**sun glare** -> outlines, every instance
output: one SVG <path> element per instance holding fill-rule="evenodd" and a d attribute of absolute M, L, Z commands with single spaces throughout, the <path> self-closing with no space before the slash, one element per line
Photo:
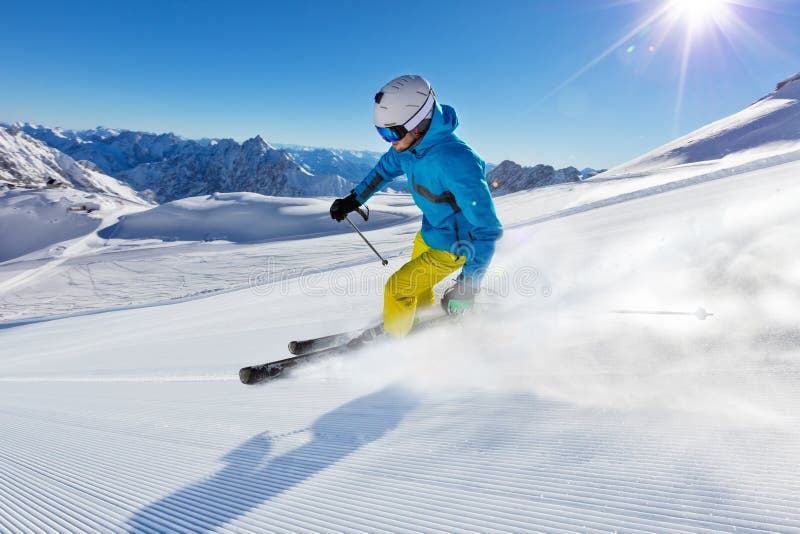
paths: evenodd
<path fill-rule="evenodd" d="M 701 25 L 711 21 L 720 19 L 727 11 L 726 0 L 672 0 L 673 8 L 692 25 Z"/>
<path fill-rule="evenodd" d="M 751 26 L 746 17 L 747 11 L 755 9 L 765 9 L 766 2 L 759 0 L 657 0 L 653 8 L 609 46 L 542 97 L 533 107 L 538 107 L 605 59 L 615 54 L 637 74 L 642 74 L 656 57 L 671 54 L 677 60 L 674 75 L 676 82 L 676 98 L 674 116 L 676 132 L 681 115 L 686 84 L 692 63 L 714 61 L 713 55 L 727 47 L 738 54 L 738 49 L 745 45 L 750 49 L 756 46 L 768 50 L 774 55 L 792 61 L 793 57 Z M 636 3 L 640 0 L 604 0 L 612 5 Z"/>

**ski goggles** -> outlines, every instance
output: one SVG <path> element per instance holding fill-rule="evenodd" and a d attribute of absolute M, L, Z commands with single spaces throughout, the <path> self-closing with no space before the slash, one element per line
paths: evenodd
<path fill-rule="evenodd" d="M 379 127 L 375 126 L 379 134 L 384 140 L 391 143 L 396 142 L 400 140 L 407 135 L 408 131 L 402 124 L 401 126 Z"/>
<path fill-rule="evenodd" d="M 433 108 L 435 103 L 435 95 L 432 89 L 431 89 L 425 101 L 418 111 L 405 123 L 401 125 L 387 126 L 383 127 L 375 126 L 379 134 L 385 141 L 392 143 L 399 141 L 407 135 L 412 130 L 417 127 Z"/>

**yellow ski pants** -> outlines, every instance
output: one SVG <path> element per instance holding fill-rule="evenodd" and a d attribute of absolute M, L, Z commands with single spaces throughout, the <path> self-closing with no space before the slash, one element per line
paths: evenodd
<path fill-rule="evenodd" d="M 384 330 L 392 336 L 404 336 L 412 329 L 417 306 L 430 306 L 436 303 L 433 287 L 447 276 L 463 266 L 466 258 L 441 250 L 430 248 L 424 241 L 419 231 L 415 237 L 411 259 L 389 278 L 385 286 L 384 297 Z"/>

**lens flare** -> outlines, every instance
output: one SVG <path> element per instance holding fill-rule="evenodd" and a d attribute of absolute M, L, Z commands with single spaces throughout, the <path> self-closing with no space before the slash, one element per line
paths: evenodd
<path fill-rule="evenodd" d="M 757 48 L 766 51 L 790 64 L 797 64 L 800 58 L 794 50 L 784 49 L 771 35 L 760 32 L 751 24 L 748 15 L 756 11 L 770 11 L 766 2 L 759 0 L 653 0 L 654 7 L 621 32 L 620 36 L 607 47 L 546 93 L 517 118 L 522 122 L 530 111 L 541 106 L 609 57 L 615 54 L 639 74 L 646 70 L 650 62 L 670 54 L 675 60 L 676 99 L 673 117 L 675 134 L 679 131 L 679 123 L 681 118 L 687 80 L 692 72 L 689 66 L 715 60 L 712 54 L 720 54 L 720 43 L 731 50 L 733 59 L 741 58 L 741 50 Z M 609 7 L 630 3 L 640 3 L 642 0 L 598 0 L 598 4 L 607 3 Z"/>
<path fill-rule="evenodd" d="M 681 15 L 685 17 L 689 23 L 696 25 L 701 25 L 724 16 L 727 10 L 727 0 L 673 0 L 673 8 L 679 11 Z"/>

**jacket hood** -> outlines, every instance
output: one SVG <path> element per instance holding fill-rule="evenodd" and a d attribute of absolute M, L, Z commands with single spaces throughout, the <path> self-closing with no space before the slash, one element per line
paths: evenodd
<path fill-rule="evenodd" d="M 437 100 L 434 106 L 430 127 L 420 142 L 414 149 L 417 152 L 423 152 L 430 147 L 454 136 L 454 131 L 457 127 L 459 123 L 455 109 L 448 105 L 439 104 Z"/>

